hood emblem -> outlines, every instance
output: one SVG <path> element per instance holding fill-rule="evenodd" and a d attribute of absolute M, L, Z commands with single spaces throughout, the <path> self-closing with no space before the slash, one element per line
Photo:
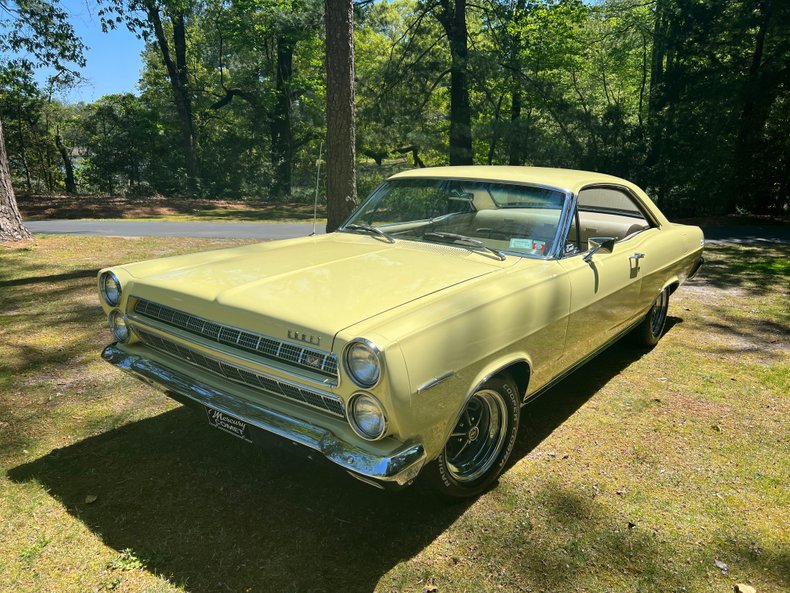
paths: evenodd
<path fill-rule="evenodd" d="M 288 330 L 287 335 L 289 339 L 295 340 L 309 344 L 319 346 L 321 338 L 318 336 L 310 335 L 300 331 L 296 330 Z"/>

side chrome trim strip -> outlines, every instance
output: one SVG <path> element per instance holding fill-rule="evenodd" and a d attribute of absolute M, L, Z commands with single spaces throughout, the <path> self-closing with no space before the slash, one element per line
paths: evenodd
<path fill-rule="evenodd" d="M 418 395 L 433 388 L 437 386 L 443 382 L 451 378 L 456 374 L 455 371 L 449 371 L 439 376 L 437 376 L 428 381 L 424 384 L 417 388 L 416 392 Z"/>
<path fill-rule="evenodd" d="M 343 440 L 327 429 L 285 415 L 281 413 L 242 399 L 203 383 L 195 381 L 152 360 L 128 353 L 113 344 L 106 347 L 102 353 L 102 358 L 111 364 L 147 383 L 164 390 L 167 395 L 174 394 L 199 404 L 208 406 L 236 417 L 259 429 L 266 431 L 319 452 L 327 459 L 349 471 L 369 479 L 405 485 L 413 481 L 424 465 L 426 458 L 423 446 L 418 443 L 404 443 L 386 454 L 378 455 L 364 450 L 352 443 Z"/>

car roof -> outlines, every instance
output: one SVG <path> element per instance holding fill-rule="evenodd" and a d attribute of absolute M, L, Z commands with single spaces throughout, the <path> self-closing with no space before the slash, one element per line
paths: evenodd
<path fill-rule="evenodd" d="M 462 179 L 522 183 L 550 187 L 569 192 L 575 192 L 585 185 L 594 184 L 615 184 L 636 189 L 635 185 L 621 178 L 600 173 L 569 169 L 541 167 L 511 166 L 448 166 L 444 167 L 421 168 L 405 171 L 392 176 L 388 179 L 419 178 Z"/>

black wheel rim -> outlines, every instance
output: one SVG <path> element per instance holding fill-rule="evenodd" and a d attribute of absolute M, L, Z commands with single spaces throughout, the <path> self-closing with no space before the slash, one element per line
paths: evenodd
<path fill-rule="evenodd" d="M 476 481 L 485 475 L 497 461 L 505 445 L 509 421 L 507 412 L 508 408 L 504 397 L 495 390 L 483 389 L 474 394 L 467 404 L 445 447 L 445 458 L 450 475 L 457 481 L 463 483 Z"/>
<path fill-rule="evenodd" d="M 653 305 L 650 312 L 650 326 L 653 336 L 658 337 L 663 331 L 667 315 L 668 305 L 668 294 L 666 290 L 662 290 Z"/>

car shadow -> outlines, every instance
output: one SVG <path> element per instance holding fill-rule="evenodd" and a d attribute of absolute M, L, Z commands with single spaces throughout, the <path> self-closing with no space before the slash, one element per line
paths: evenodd
<path fill-rule="evenodd" d="M 615 377 L 631 364 L 649 352 L 646 348 L 634 345 L 629 336 L 625 336 L 541 395 L 524 406 L 522 410 L 520 432 L 509 465 L 516 463 L 527 455 L 598 392 L 608 381 Z M 684 322 L 680 317 L 667 316 L 665 332 L 671 332 L 673 327 Z"/>
<path fill-rule="evenodd" d="M 183 407 L 75 443 L 7 472 L 14 482 L 37 481 L 73 515 L 118 552 L 130 550 L 152 571 L 193 592 L 226 591 L 372 591 L 382 576 L 399 563 L 413 558 L 452 525 L 474 501 L 449 504 L 434 497 L 421 481 L 401 492 L 382 492 L 356 481 L 324 462 L 308 462 L 289 445 L 253 447 L 208 427 L 203 416 Z M 596 393 L 608 381 L 645 353 L 622 340 L 523 410 L 524 428 L 515 449 L 514 462 L 524 457 Z"/>

